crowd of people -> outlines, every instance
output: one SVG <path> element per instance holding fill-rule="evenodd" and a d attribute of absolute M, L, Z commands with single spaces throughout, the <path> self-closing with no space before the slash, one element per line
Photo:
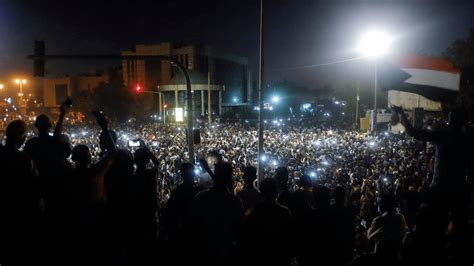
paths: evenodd
<path fill-rule="evenodd" d="M 94 112 L 96 124 L 63 125 L 69 109 L 64 103 L 60 108 L 60 116 L 54 127 L 47 115 L 39 115 L 36 119 L 33 132 L 21 119 L 10 122 L 5 132 L 5 143 L 0 148 L 0 206 L 2 215 L 0 230 L 0 263 L 19 265 L 39 264 L 174 265 L 192 264 L 207 265 L 352 265 L 408 265 L 422 263 L 442 263 L 456 265 L 471 263 L 472 243 L 469 223 L 472 217 L 470 201 L 472 156 L 468 152 L 472 144 L 472 135 L 459 114 L 451 118 L 448 129 L 441 132 L 412 129 L 401 109 L 393 108 L 400 114 L 408 134 L 397 135 L 386 131 L 373 135 L 317 125 L 304 125 L 290 121 L 269 125 L 265 133 L 264 155 L 259 158 L 257 151 L 258 142 L 256 129 L 245 124 L 217 123 L 200 125 L 200 143 L 195 146 L 197 160 L 191 163 L 186 149 L 186 130 L 175 124 L 129 122 L 121 125 L 110 125 L 103 112 Z M 264 163 L 264 179 L 257 184 L 257 162 Z"/>

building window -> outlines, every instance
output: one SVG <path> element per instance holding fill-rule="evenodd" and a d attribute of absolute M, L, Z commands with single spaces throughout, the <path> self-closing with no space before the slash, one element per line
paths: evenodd
<path fill-rule="evenodd" d="M 56 84 L 55 88 L 56 96 L 56 105 L 61 105 L 64 101 L 68 95 L 68 85 L 66 84 Z"/>

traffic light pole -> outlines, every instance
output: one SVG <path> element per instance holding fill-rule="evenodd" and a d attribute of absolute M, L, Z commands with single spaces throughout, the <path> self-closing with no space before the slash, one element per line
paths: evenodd
<path fill-rule="evenodd" d="M 61 60 L 151 60 L 168 61 L 172 64 L 176 65 L 184 75 L 186 80 L 188 117 L 187 122 L 187 126 L 189 134 L 188 135 L 188 142 L 189 162 L 193 164 L 195 163 L 194 148 L 194 141 L 192 131 L 193 133 L 193 101 L 191 85 L 189 74 L 184 65 L 172 57 L 159 55 L 153 56 L 144 56 L 106 55 L 44 55 L 44 42 L 35 42 L 35 54 L 28 56 L 28 59 L 34 60 L 35 76 L 44 76 L 44 64 L 46 61 Z M 36 68 L 43 68 L 38 72 L 42 72 L 38 74 Z"/>

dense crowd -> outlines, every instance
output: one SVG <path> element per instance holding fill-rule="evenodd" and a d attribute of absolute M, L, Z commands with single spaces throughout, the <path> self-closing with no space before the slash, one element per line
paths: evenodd
<path fill-rule="evenodd" d="M 265 132 L 265 154 L 258 159 L 257 151 L 258 142 L 256 129 L 245 124 L 217 123 L 199 125 L 201 142 L 195 146 L 197 160 L 195 165 L 189 163 L 185 128 L 172 124 L 130 122 L 113 127 L 101 112 L 94 113 L 98 125 L 77 124 L 62 129 L 68 109 L 64 104 L 53 132 L 52 124 L 46 115 L 38 116 L 34 125 L 38 132 L 29 132 L 28 126 L 21 120 L 12 121 L 7 127 L 5 144 L 0 148 L 1 186 L 1 262 L 13 264 L 78 264 L 136 265 L 147 264 L 180 265 L 188 263 L 207 265 L 350 265 L 403 265 L 438 262 L 458 264 L 469 261 L 472 248 L 468 219 L 470 184 L 465 177 L 470 175 L 469 161 L 472 156 L 464 152 L 472 143 L 466 130 L 452 135 L 415 130 L 404 123 L 410 136 L 392 134 L 386 131 L 373 135 L 317 125 L 303 125 L 296 123 L 270 123 Z M 259 159 L 265 166 L 265 179 L 256 186 L 256 167 Z"/>

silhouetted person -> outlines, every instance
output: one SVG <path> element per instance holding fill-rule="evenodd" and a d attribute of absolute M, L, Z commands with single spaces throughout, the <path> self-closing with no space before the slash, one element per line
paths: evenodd
<path fill-rule="evenodd" d="M 34 255 L 33 251 L 37 250 L 38 245 L 36 232 L 40 230 L 37 226 L 38 225 L 39 205 L 39 197 L 37 173 L 33 162 L 27 154 L 19 150 L 20 146 L 25 142 L 27 133 L 27 128 L 25 123 L 20 120 L 10 122 L 6 129 L 6 142 L 5 147 L 0 147 L 0 168 L 2 172 L 0 176 L 0 210 L 1 214 L 0 225 L 0 261 L 7 265 L 20 265 L 27 262 Z"/>
<path fill-rule="evenodd" d="M 189 163 L 182 163 L 180 171 L 182 183 L 172 190 L 168 203 L 163 211 L 164 232 L 162 237 L 171 241 L 175 241 L 183 238 L 182 232 L 184 225 L 188 222 L 191 203 L 193 199 L 199 191 L 194 180 L 195 175 L 194 166 Z"/>
<path fill-rule="evenodd" d="M 147 166 L 153 158 L 154 163 L 158 164 L 157 160 L 147 147 L 141 147 L 135 151 L 134 161 L 136 165 L 136 171 L 129 183 L 129 192 L 128 199 L 131 203 L 130 208 L 131 214 L 139 232 L 138 239 L 144 240 L 149 239 L 156 239 L 157 230 L 156 217 L 158 209 L 157 180 L 157 169 L 153 168 L 147 169 Z"/>
<path fill-rule="evenodd" d="M 338 186 L 333 190 L 334 203 L 330 208 L 330 220 L 333 237 L 332 238 L 332 242 L 334 258 L 333 263 L 336 265 L 348 265 L 352 261 L 353 255 L 355 236 L 355 216 L 352 211 L 352 209 L 347 206 L 347 194 L 343 187 Z"/>
<path fill-rule="evenodd" d="M 387 193 L 380 196 L 379 205 L 381 215 L 375 218 L 372 222 L 371 226 L 368 230 L 368 239 L 375 241 L 375 253 L 383 259 L 388 264 L 396 264 L 400 259 L 400 253 L 402 246 L 402 242 L 408 229 L 403 215 L 396 213 L 395 207 L 395 199 L 393 195 Z"/>
<path fill-rule="evenodd" d="M 108 122 L 104 115 L 100 112 L 95 111 L 94 114 L 98 123 L 102 130 L 99 136 L 99 145 L 101 149 L 101 158 L 97 165 L 100 169 L 107 168 L 103 182 L 98 182 L 98 185 L 103 185 L 102 189 L 97 189 L 100 193 L 99 198 L 105 199 L 105 209 L 107 237 L 108 244 L 107 249 L 110 264 L 119 264 L 120 253 L 125 245 L 126 237 L 127 233 L 126 229 L 127 219 L 127 203 L 128 181 L 134 173 L 133 156 L 129 150 L 119 149 L 116 146 L 117 137 L 116 133 L 108 128 Z M 110 167 L 106 167 L 109 163 Z"/>
<path fill-rule="evenodd" d="M 294 209 L 292 214 L 295 216 L 305 215 L 305 212 L 309 212 L 313 209 L 314 205 L 314 199 L 312 189 L 312 182 L 311 178 L 307 175 L 302 175 L 300 178 L 300 189 L 294 193 L 293 198 Z"/>
<path fill-rule="evenodd" d="M 469 195 L 471 189 L 468 185 L 467 177 L 472 180 L 472 161 L 473 133 L 466 128 L 467 113 L 461 108 L 453 110 L 449 114 L 448 127 L 444 130 L 435 131 L 419 130 L 414 128 L 409 122 L 402 109 L 394 105 L 393 110 L 401 115 L 401 122 L 406 129 L 408 134 L 419 140 L 432 142 L 436 145 L 436 149 L 433 180 L 431 185 L 434 193 L 437 193 L 440 199 L 438 208 L 451 215 L 453 242 L 455 254 L 458 259 L 467 261 L 470 253 L 470 232 L 466 212 Z"/>
<path fill-rule="evenodd" d="M 299 235 L 297 239 L 297 245 L 298 249 L 297 251 L 298 265 L 306 266 L 307 265 L 317 265 L 323 262 L 329 264 L 332 262 L 333 258 L 331 255 L 332 250 L 331 245 L 333 234 L 329 217 L 330 198 L 331 192 L 329 188 L 317 185 L 313 187 L 313 191 L 315 207 L 310 216 L 301 227 Z"/>
<path fill-rule="evenodd" d="M 135 173 L 128 182 L 127 205 L 127 242 L 129 258 L 129 264 L 138 265 L 143 265 L 145 262 L 152 263 L 151 250 L 152 245 L 157 238 L 157 229 L 158 231 L 157 218 L 158 208 L 157 181 L 158 171 L 157 173 L 158 161 L 151 151 L 147 148 L 144 142 L 140 140 L 141 147 L 136 150 L 134 156 L 134 161 L 136 165 L 136 169 Z M 156 167 L 147 168 L 151 160 Z"/>
<path fill-rule="evenodd" d="M 68 234 L 70 239 L 62 244 L 66 246 L 66 257 L 74 257 L 77 258 L 69 263 L 76 265 L 80 265 L 91 264 L 95 262 L 104 262 L 103 254 L 105 238 L 104 203 L 102 195 L 103 189 L 104 175 L 111 163 L 103 165 L 104 168 L 100 169 L 95 165 L 91 165 L 91 156 L 89 148 L 84 145 L 77 145 L 72 150 L 72 156 L 71 158 L 75 165 L 72 173 L 65 183 L 65 200 L 68 207 L 66 211 L 67 218 L 67 222 L 71 228 Z"/>
<path fill-rule="evenodd" d="M 437 195 L 437 193 L 434 193 L 432 188 L 428 187 L 423 192 L 423 201 L 416 215 L 415 246 L 415 256 L 413 265 L 423 263 L 428 265 L 439 263 L 440 265 L 446 263 L 447 265 L 445 247 L 447 243 L 446 226 L 449 222 L 449 214 L 445 212 L 440 208 L 436 208 L 442 204 L 438 201 L 442 200 Z"/>
<path fill-rule="evenodd" d="M 288 184 L 289 177 L 289 173 L 287 168 L 282 166 L 277 168 L 275 174 L 275 178 L 278 184 L 278 189 L 279 193 L 277 198 L 277 202 L 284 206 L 288 208 L 289 208 L 291 212 L 293 210 L 294 200 L 294 196 L 292 192 L 290 192 Z"/>
<path fill-rule="evenodd" d="M 243 207 L 240 199 L 228 190 L 231 186 L 233 170 L 231 165 L 227 163 L 222 162 L 216 164 L 214 173 L 211 172 L 214 183 L 213 187 L 206 191 L 201 192 L 193 199 L 191 210 L 191 223 L 194 236 L 195 234 L 194 245 L 196 255 L 200 263 L 207 263 L 207 265 L 229 265 L 232 261 L 236 247 L 237 234 L 243 220 Z M 206 171 L 210 172 L 209 167 L 203 165 Z"/>
<path fill-rule="evenodd" d="M 249 239 L 247 243 L 249 251 L 246 252 L 249 257 L 246 263 L 255 263 L 252 265 L 291 265 L 290 240 L 290 235 L 291 215 L 289 209 L 276 202 L 278 194 L 278 185 L 275 179 L 271 178 L 266 178 L 261 183 L 259 188 L 265 200 L 261 203 L 255 206 L 248 217 L 246 224 L 246 228 Z"/>
<path fill-rule="evenodd" d="M 244 212 L 247 214 L 250 210 L 252 208 L 259 203 L 263 201 L 263 197 L 258 190 L 254 188 L 254 183 L 257 177 L 256 175 L 257 171 L 256 167 L 251 166 L 247 166 L 244 170 L 243 178 L 244 182 L 244 188 L 236 195 L 241 199 L 244 208 Z"/>

